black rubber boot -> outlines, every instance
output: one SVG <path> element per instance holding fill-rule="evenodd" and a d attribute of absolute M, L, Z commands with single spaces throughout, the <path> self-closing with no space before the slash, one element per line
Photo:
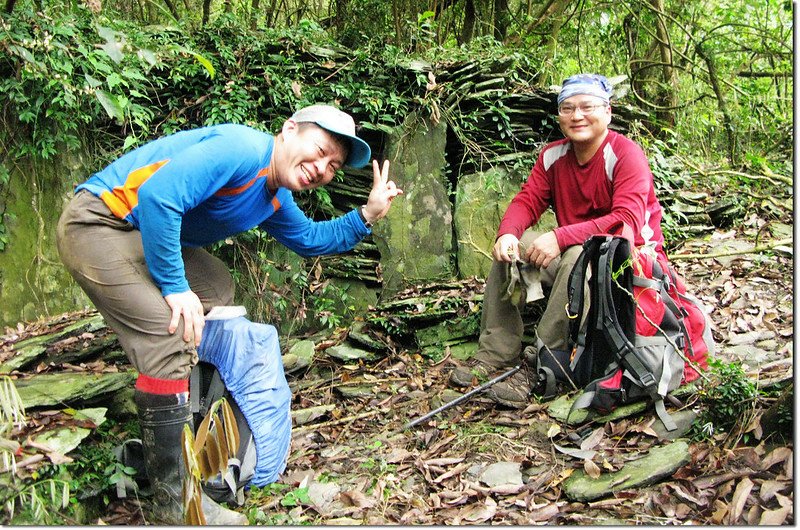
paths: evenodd
<path fill-rule="evenodd" d="M 153 491 L 152 506 L 146 515 L 150 518 L 152 523 L 168 525 L 184 525 L 182 491 L 182 483 L 185 472 L 183 463 L 181 439 L 184 425 L 192 423 L 192 416 L 187 394 L 153 394 L 136 390 L 135 399 L 140 424 L 146 471 Z"/>
<path fill-rule="evenodd" d="M 182 432 L 186 424 L 192 425 L 191 406 L 187 398 L 189 394 L 154 394 L 136 390 L 135 397 L 141 429 L 141 436 L 146 470 L 153 492 L 150 509 L 146 511 L 147 522 L 163 525 L 184 525 L 182 486 L 185 470 L 182 453 Z M 223 507 L 202 492 L 202 508 L 208 525 L 219 525 L 230 526 L 247 525 L 248 521 L 245 515 Z"/>

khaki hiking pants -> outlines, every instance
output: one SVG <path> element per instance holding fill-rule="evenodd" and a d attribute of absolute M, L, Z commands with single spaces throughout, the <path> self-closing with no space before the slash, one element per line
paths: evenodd
<path fill-rule="evenodd" d="M 514 305 L 506 294 L 510 273 L 510 263 L 494 261 L 486 282 L 482 312 L 479 345 L 475 358 L 482 362 L 497 368 L 512 367 L 519 363 L 522 347 L 523 325 L 521 311 L 525 304 L 524 294 L 518 305 Z M 582 245 L 576 245 L 567 248 L 562 254 L 551 262 L 547 268 L 541 271 L 540 277 L 543 287 L 550 289 L 546 308 L 537 327 L 537 353 L 544 346 L 556 350 L 564 350 L 568 349 L 569 325 L 566 310 L 568 299 L 568 286 L 570 273 L 582 250 Z M 521 250 L 527 248 L 541 233 L 528 229 L 523 234 L 520 240 Z M 588 312 L 588 283 L 584 290 L 585 297 L 584 312 Z"/>
<path fill-rule="evenodd" d="M 140 232 L 129 223 L 114 216 L 100 198 L 85 190 L 80 190 L 69 202 L 62 213 L 57 228 L 57 247 L 62 261 L 73 277 L 85 292 L 118 338 L 131 363 L 141 373 L 155 378 L 176 380 L 188 378 L 192 367 L 198 361 L 194 342 L 183 342 L 183 318 L 174 334 L 168 332 L 171 310 L 151 277 L 145 261 Z M 206 312 L 216 305 L 233 305 L 234 286 L 232 276 L 223 262 L 202 249 L 183 247 L 182 254 L 186 275 L 190 287 L 200 299 Z"/>

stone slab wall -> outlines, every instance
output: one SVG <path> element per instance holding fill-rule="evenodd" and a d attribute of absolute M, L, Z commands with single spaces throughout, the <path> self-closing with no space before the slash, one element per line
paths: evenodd
<path fill-rule="evenodd" d="M 388 215 L 376 225 L 373 231 L 373 238 L 380 252 L 383 281 L 383 296 L 395 293 L 409 285 L 450 278 L 454 275 L 453 248 L 453 217 L 447 182 L 445 157 L 446 127 L 444 123 L 434 124 L 412 113 L 389 139 L 385 155 L 391 162 L 391 176 L 403 190 L 405 194 L 396 198 Z"/>

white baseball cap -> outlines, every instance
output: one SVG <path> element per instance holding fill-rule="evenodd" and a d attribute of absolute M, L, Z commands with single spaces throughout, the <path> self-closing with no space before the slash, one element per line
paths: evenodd
<path fill-rule="evenodd" d="M 355 168 L 363 168 L 371 159 L 371 149 L 365 141 L 356 136 L 354 120 L 350 115 L 330 105 L 311 105 L 295 112 L 290 119 L 298 123 L 308 122 L 313 123 L 330 132 L 346 137 L 350 143 L 350 149 L 345 165 Z"/>

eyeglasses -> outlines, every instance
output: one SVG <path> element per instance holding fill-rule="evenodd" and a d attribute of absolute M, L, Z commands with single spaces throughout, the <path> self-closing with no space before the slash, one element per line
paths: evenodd
<path fill-rule="evenodd" d="M 580 110 L 582 115 L 588 115 L 594 113 L 597 108 L 604 107 L 608 105 L 606 103 L 600 104 L 583 103 L 577 106 L 568 104 L 559 105 L 558 110 L 559 115 L 564 116 L 571 116 L 576 110 Z"/>

